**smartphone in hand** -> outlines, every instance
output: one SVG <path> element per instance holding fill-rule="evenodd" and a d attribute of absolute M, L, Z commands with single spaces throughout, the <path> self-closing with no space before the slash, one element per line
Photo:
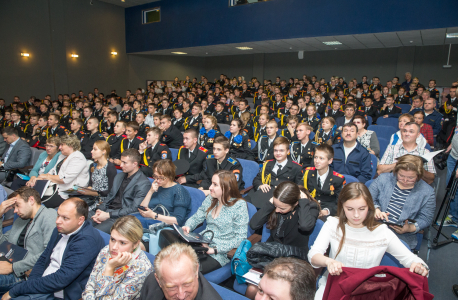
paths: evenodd
<path fill-rule="evenodd" d="M 141 206 L 138 206 L 138 209 L 145 211 L 147 211 L 147 209 L 143 206 L 139 205 Z"/>

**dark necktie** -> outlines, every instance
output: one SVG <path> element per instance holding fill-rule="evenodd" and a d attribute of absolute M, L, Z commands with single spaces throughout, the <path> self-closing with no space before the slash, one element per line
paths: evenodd
<path fill-rule="evenodd" d="M 131 140 L 129 140 L 127 149 L 129 149 L 131 144 Z"/>
<path fill-rule="evenodd" d="M 278 168 L 276 174 L 277 172 L 277 176 L 279 174 L 282 168 L 282 165 L 278 165 Z"/>
<path fill-rule="evenodd" d="M 318 186 L 320 190 L 322 186 L 321 185 L 321 181 L 319 175 L 318 178 Z"/>

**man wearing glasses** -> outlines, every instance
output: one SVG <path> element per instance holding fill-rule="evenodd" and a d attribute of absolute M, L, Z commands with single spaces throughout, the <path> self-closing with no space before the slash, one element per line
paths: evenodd
<path fill-rule="evenodd" d="M 388 146 L 377 168 L 377 173 L 379 174 L 392 172 L 396 165 L 397 159 L 403 155 L 410 154 L 421 156 L 429 153 L 429 150 L 419 146 L 416 142 L 417 137 L 420 135 L 420 126 L 414 122 L 407 122 L 401 131 L 402 144 Z M 432 159 L 425 163 L 424 164 L 424 171 L 422 179 L 429 184 L 433 183 L 436 173 L 433 160 Z"/>

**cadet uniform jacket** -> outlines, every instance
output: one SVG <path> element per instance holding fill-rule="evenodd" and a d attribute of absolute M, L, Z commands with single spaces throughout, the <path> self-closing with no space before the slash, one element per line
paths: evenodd
<path fill-rule="evenodd" d="M 302 185 L 301 178 L 302 180 L 302 166 L 294 162 L 289 158 L 286 164 L 279 172 L 275 173 L 272 171 L 276 164 L 276 160 L 272 160 L 266 161 L 256 177 L 255 177 L 253 181 L 253 185 L 255 192 L 261 185 L 265 184 L 269 185 L 273 188 L 277 187 L 281 182 L 286 181 L 291 181 L 297 184 Z"/>
<path fill-rule="evenodd" d="M 218 170 L 227 170 L 233 172 L 236 178 L 238 185 L 239 190 L 244 190 L 244 182 L 242 177 L 243 169 L 240 163 L 236 158 L 232 158 L 228 153 L 222 162 L 218 167 L 218 161 L 214 157 L 214 155 L 208 155 L 204 163 L 204 166 L 202 171 L 198 176 L 197 180 L 202 180 L 199 186 L 207 190 L 208 190 L 212 182 L 211 182 L 213 174 Z"/>

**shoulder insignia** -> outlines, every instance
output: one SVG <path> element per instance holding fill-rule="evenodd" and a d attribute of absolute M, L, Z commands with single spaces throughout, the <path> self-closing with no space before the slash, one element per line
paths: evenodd
<path fill-rule="evenodd" d="M 274 161 L 274 159 L 270 159 L 272 160 L 267 160 L 265 163 Z"/>
<path fill-rule="evenodd" d="M 120 136 L 124 137 L 122 138 L 126 138 L 128 137 L 124 134 Z"/>
<path fill-rule="evenodd" d="M 207 159 L 213 159 L 214 157 L 214 155 L 207 155 Z"/>
<path fill-rule="evenodd" d="M 207 149 L 201 146 L 202 147 L 198 147 L 200 148 L 198 149 L 202 151 L 206 153 L 209 151 Z"/>
<path fill-rule="evenodd" d="M 266 135 L 264 135 L 259 138 L 267 138 L 269 136 Z"/>
<path fill-rule="evenodd" d="M 293 141 L 292 144 L 299 144 L 301 142 L 299 141 Z"/>
<path fill-rule="evenodd" d="M 158 144 L 161 146 L 167 146 L 164 144 Z"/>
<path fill-rule="evenodd" d="M 141 138 L 143 137 L 137 136 L 137 140 L 138 139 L 142 141 L 145 139 Z"/>
<path fill-rule="evenodd" d="M 185 146 L 181 146 L 180 149 L 185 148 Z"/>
<path fill-rule="evenodd" d="M 85 132 L 84 131 L 80 131 L 81 134 L 85 134 Z"/>
<path fill-rule="evenodd" d="M 231 157 L 228 157 L 227 161 L 232 164 L 235 165 L 237 164 L 237 161 Z"/>
<path fill-rule="evenodd" d="M 306 170 L 312 170 L 312 171 L 316 169 L 315 167 L 307 167 Z"/>
<path fill-rule="evenodd" d="M 319 143 L 314 141 L 310 142 L 314 145 L 319 145 Z"/>
<path fill-rule="evenodd" d="M 99 137 L 103 138 L 103 136 L 100 132 L 99 135 Z"/>
<path fill-rule="evenodd" d="M 302 167 L 302 165 L 292 160 L 293 163 L 297 165 Z"/>
<path fill-rule="evenodd" d="M 65 126 L 60 126 L 61 129 L 66 129 Z"/>
<path fill-rule="evenodd" d="M 340 178 L 344 178 L 344 176 L 342 174 L 338 173 L 335 171 L 333 171 L 333 175 L 339 177 Z"/>

